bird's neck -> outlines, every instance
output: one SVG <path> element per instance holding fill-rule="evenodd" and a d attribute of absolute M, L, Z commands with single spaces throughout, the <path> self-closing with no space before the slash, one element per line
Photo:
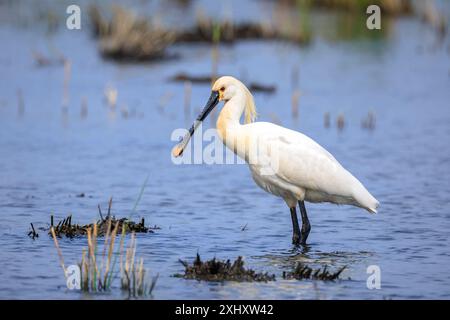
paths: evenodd
<path fill-rule="evenodd" d="M 221 111 L 217 120 L 216 126 L 218 131 L 219 136 L 227 147 L 231 148 L 233 147 L 228 143 L 233 140 L 238 130 L 241 126 L 240 121 L 241 116 L 244 111 L 246 99 L 245 94 L 241 93 L 238 93 L 225 103 Z"/>

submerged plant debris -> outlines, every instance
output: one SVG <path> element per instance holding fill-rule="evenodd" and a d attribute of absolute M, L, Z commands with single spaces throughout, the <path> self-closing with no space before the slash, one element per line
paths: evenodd
<path fill-rule="evenodd" d="M 184 274 L 177 274 L 174 276 L 188 279 L 192 279 L 208 281 L 228 281 L 249 282 L 256 281 L 260 282 L 275 281 L 275 275 L 266 273 L 258 273 L 251 269 L 246 269 L 244 266 L 244 261 L 240 255 L 232 264 L 229 259 L 226 261 L 217 260 L 216 258 L 203 262 L 198 253 L 192 265 L 185 261 L 179 260 L 185 268 Z"/>
<path fill-rule="evenodd" d="M 333 273 L 328 272 L 326 265 L 322 270 L 322 268 L 314 269 L 302 263 L 298 263 L 295 268 L 292 272 L 288 272 L 284 271 L 282 275 L 283 279 L 295 279 L 299 280 L 310 279 L 316 280 L 333 281 L 338 279 L 340 274 L 347 268 L 344 266 Z"/>

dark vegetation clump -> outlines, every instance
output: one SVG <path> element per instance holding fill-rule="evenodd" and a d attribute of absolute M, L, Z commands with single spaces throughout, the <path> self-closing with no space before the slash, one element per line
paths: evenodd
<path fill-rule="evenodd" d="M 198 254 L 192 265 L 187 262 L 180 260 L 185 268 L 184 274 L 177 274 L 174 276 L 188 279 L 192 279 L 208 281 L 228 281 L 249 282 L 256 281 L 260 282 L 275 281 L 275 275 L 266 273 L 258 273 L 251 269 L 245 269 L 243 258 L 239 256 L 232 264 L 229 259 L 226 261 L 217 260 L 216 258 L 203 262 Z"/>
<path fill-rule="evenodd" d="M 135 232 L 136 233 L 145 233 L 149 232 L 152 233 L 154 228 L 146 227 L 144 218 L 143 217 L 139 223 L 130 220 L 126 218 L 117 219 L 113 216 L 108 216 L 104 219 L 101 219 L 96 222 L 98 232 L 98 236 L 105 236 L 107 232 L 110 225 L 116 225 L 118 222 L 118 233 L 121 233 L 123 228 L 125 228 L 125 233 Z M 94 229 L 94 223 L 84 225 L 74 224 L 72 222 L 72 215 L 69 215 L 68 217 L 60 221 L 55 225 L 53 223 L 53 216 L 51 216 L 51 224 L 49 229 L 48 234 L 51 235 L 51 228 L 52 226 L 57 237 L 65 236 L 71 238 L 79 236 L 83 236 L 87 235 L 87 229 Z"/>
<path fill-rule="evenodd" d="M 253 39 L 270 40 L 281 40 L 304 45 L 310 41 L 310 33 L 298 28 L 287 31 L 267 24 L 251 22 L 237 23 L 230 21 L 219 22 L 209 18 L 199 19 L 193 27 L 176 30 L 171 30 L 151 23 L 149 18 L 136 15 L 129 9 L 116 5 L 112 9 L 112 13 L 103 14 L 96 5 L 90 7 L 89 14 L 93 35 L 98 39 L 99 49 L 103 57 L 117 60 L 140 61 L 148 61 L 167 57 L 167 48 L 175 43 L 197 43 L 201 42 L 218 43 L 232 43 L 239 40 Z"/>
<path fill-rule="evenodd" d="M 328 272 L 326 265 L 324 268 L 313 269 L 310 267 L 301 263 L 298 263 L 295 268 L 292 272 L 286 272 L 284 271 L 282 275 L 283 279 L 294 279 L 301 280 L 308 279 L 328 281 L 332 281 L 337 280 L 339 276 L 347 266 L 344 266 L 337 271 L 338 272 L 332 273 Z"/>
<path fill-rule="evenodd" d="M 70 238 L 74 237 L 87 235 L 88 229 L 93 230 L 95 225 L 97 236 L 105 236 L 112 225 L 118 225 L 118 233 L 122 233 L 123 228 L 125 233 L 153 233 L 153 229 L 158 229 L 158 227 L 145 227 L 145 218 L 142 218 L 140 222 L 135 222 L 127 218 L 118 219 L 114 216 L 111 215 L 112 197 L 109 201 L 108 211 L 106 217 L 103 217 L 100 205 L 98 207 L 100 219 L 94 223 L 82 225 L 72 223 L 72 214 L 55 224 L 53 216 L 52 214 L 50 218 L 50 227 L 47 234 L 52 235 L 51 231 L 52 227 L 57 237 L 65 236 Z"/>
<path fill-rule="evenodd" d="M 288 32 L 263 23 L 248 22 L 238 23 L 227 20 L 221 22 L 217 22 L 212 19 L 202 18 L 197 21 L 195 26 L 191 29 L 185 30 L 178 33 L 176 39 L 177 42 L 213 42 L 216 37 L 218 42 L 227 43 L 232 43 L 239 40 L 281 40 L 301 44 L 307 44 L 310 40 L 310 34 L 306 32 L 302 32 L 302 29 Z"/>
<path fill-rule="evenodd" d="M 253 21 L 237 22 L 230 19 L 220 21 L 214 18 L 199 16 L 193 26 L 176 29 L 172 29 L 153 23 L 150 18 L 133 13 L 130 9 L 116 5 L 108 12 L 101 12 L 99 7 L 94 5 L 90 7 L 89 16 L 94 36 L 98 39 L 99 49 L 103 57 L 123 61 L 148 61 L 170 57 L 167 52 L 169 47 L 176 43 L 210 43 L 216 45 L 220 43 L 230 44 L 242 40 L 277 40 L 302 45 L 310 44 L 314 36 L 309 21 L 309 15 L 312 10 L 318 8 L 328 11 L 340 10 L 356 17 L 360 16 L 362 11 L 365 15 L 368 5 L 376 5 L 380 7 L 382 13 L 394 17 L 413 15 L 421 17 L 423 21 L 429 24 L 443 37 L 447 34 L 447 25 L 445 17 L 434 4 L 434 2 L 424 1 L 418 5 L 411 0 L 284 0 L 283 3 L 291 6 L 293 10 L 299 10 L 301 18 L 291 21 L 282 17 L 275 21 Z M 46 65 L 51 62 L 43 56 L 35 55 L 37 65 Z M 355 26 L 355 32 L 361 31 Z"/>
<path fill-rule="evenodd" d="M 111 285 L 118 273 L 117 266 L 117 259 L 119 259 L 121 282 L 121 290 L 128 292 L 128 298 L 147 296 L 152 294 L 158 278 L 158 274 L 154 277 L 150 279 L 148 269 L 144 268 L 144 259 L 136 257 L 136 239 L 135 232 L 131 232 L 131 239 L 127 248 L 125 250 L 125 232 L 126 228 L 123 224 L 122 234 L 118 237 L 119 225 L 119 221 L 112 223 L 112 219 L 108 218 L 108 228 L 103 241 L 99 241 L 98 225 L 94 223 L 92 228 L 87 228 L 87 243 L 88 247 L 87 251 L 83 248 L 81 261 L 78 265 L 80 269 L 80 285 L 78 289 L 87 292 L 93 293 L 110 291 L 112 287 Z M 50 232 L 53 238 L 54 242 L 67 283 L 69 282 L 70 269 L 65 267 L 63 255 L 55 232 L 55 228 L 52 225 Z"/>
<path fill-rule="evenodd" d="M 188 81 L 194 84 L 210 84 L 216 80 L 212 75 L 203 75 L 197 76 L 191 75 L 184 73 L 179 73 L 169 79 L 170 81 L 177 82 L 184 82 Z M 249 91 L 254 92 L 259 92 L 271 94 L 276 92 L 276 86 L 272 85 L 268 85 L 252 82 L 248 84 Z"/>
<path fill-rule="evenodd" d="M 175 38 L 174 32 L 158 27 L 150 23 L 146 18 L 137 16 L 130 11 L 119 6 L 114 6 L 112 10 L 112 17 L 108 19 L 104 17 L 96 6 L 91 6 L 89 12 L 91 24 L 93 25 L 93 34 L 98 38 L 99 44 L 99 49 L 103 57 L 119 60 L 133 60 L 138 61 L 159 59 L 165 57 L 166 53 L 166 48 L 174 42 Z"/>
<path fill-rule="evenodd" d="M 375 5 L 379 6 L 382 12 L 391 15 L 395 16 L 402 15 L 408 15 L 413 13 L 413 5 L 412 0 L 313 0 L 315 1 L 307 0 L 284 0 L 296 5 L 306 5 L 329 10 L 340 10 L 365 12 L 367 7 L 371 5 Z"/>

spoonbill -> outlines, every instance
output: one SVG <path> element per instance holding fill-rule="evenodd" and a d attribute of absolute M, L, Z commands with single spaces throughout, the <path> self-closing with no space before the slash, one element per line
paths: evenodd
<path fill-rule="evenodd" d="M 344 204 L 356 206 L 365 209 L 371 213 L 376 213 L 379 203 L 367 190 L 358 179 L 348 171 L 326 150 L 312 139 L 302 133 L 267 122 L 255 122 L 256 112 L 253 96 L 244 84 L 232 76 L 223 76 L 213 83 L 211 94 L 207 103 L 182 141 L 172 149 L 172 154 L 176 157 L 180 156 L 199 125 L 220 101 L 225 101 L 224 105 L 218 117 L 216 125 L 219 137 L 226 146 L 248 163 L 253 178 L 257 185 L 266 191 L 276 196 L 283 198 L 290 210 L 293 229 L 292 243 L 305 245 L 311 228 L 305 205 L 305 201 L 313 203 L 328 202 L 340 205 Z M 302 226 L 300 232 L 296 209 L 298 203 L 302 221 Z M 241 115 L 245 113 L 245 124 L 240 123 Z M 273 159 L 275 154 L 277 160 L 268 164 L 268 159 Z"/>

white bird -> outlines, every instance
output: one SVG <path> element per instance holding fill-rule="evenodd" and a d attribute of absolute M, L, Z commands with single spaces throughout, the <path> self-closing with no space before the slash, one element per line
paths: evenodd
<path fill-rule="evenodd" d="M 367 190 L 360 181 L 342 166 L 330 153 L 309 137 L 301 133 L 267 122 L 254 122 L 256 117 L 256 109 L 252 95 L 243 83 L 230 76 L 225 76 L 218 79 L 213 85 L 211 95 L 205 107 L 183 140 L 171 151 L 175 157 L 181 155 L 198 125 L 203 121 L 214 107 L 221 101 L 225 102 L 217 120 L 217 128 L 219 136 L 225 145 L 248 163 L 253 178 L 257 185 L 266 191 L 276 196 L 283 198 L 290 209 L 293 227 L 293 235 L 292 240 L 294 244 L 305 244 L 311 228 L 305 206 L 304 201 L 315 203 L 326 202 L 351 205 L 363 208 L 372 213 L 376 213 L 379 203 Z M 297 203 L 299 204 L 302 221 L 302 227 L 300 231 L 296 210 Z M 245 113 L 245 124 L 240 123 L 241 116 Z"/>

